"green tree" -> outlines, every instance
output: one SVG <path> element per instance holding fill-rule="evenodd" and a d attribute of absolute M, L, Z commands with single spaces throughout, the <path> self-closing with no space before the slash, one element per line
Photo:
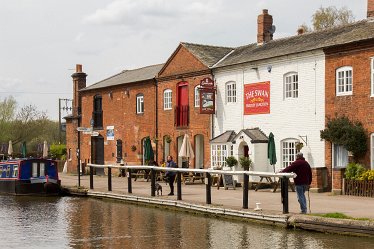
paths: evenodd
<path fill-rule="evenodd" d="M 331 6 L 326 8 L 321 7 L 313 14 L 312 19 L 313 28 L 317 31 L 348 24 L 353 22 L 354 21 L 354 17 L 352 11 L 347 9 L 346 7 L 342 7 L 341 9 L 337 9 L 335 6 Z"/>

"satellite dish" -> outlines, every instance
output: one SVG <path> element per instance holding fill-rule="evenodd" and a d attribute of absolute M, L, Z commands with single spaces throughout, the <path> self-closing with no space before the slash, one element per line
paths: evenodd
<path fill-rule="evenodd" d="M 269 30 L 269 32 L 270 34 L 274 34 L 276 30 L 276 26 L 274 25 L 273 24 Z"/>

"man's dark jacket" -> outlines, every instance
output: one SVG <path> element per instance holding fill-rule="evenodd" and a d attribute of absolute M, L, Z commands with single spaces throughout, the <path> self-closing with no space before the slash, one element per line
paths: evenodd
<path fill-rule="evenodd" d="M 305 158 L 302 157 L 295 160 L 291 165 L 282 170 L 282 172 L 286 173 L 290 173 L 291 172 L 296 173 L 297 177 L 295 178 L 294 179 L 295 185 L 310 185 L 312 180 L 312 175 L 311 168 L 309 164 L 305 159 Z"/>

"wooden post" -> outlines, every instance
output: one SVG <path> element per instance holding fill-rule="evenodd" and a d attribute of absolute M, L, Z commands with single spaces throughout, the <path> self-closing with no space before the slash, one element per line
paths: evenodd
<path fill-rule="evenodd" d="M 112 178 L 111 169 L 112 168 L 108 167 L 108 191 L 112 191 Z"/>
<path fill-rule="evenodd" d="M 283 207 L 283 212 L 284 214 L 288 214 L 289 212 L 289 208 L 288 191 L 288 178 L 286 177 L 282 177 L 281 180 L 281 196 Z"/>
<path fill-rule="evenodd" d="M 207 182 L 206 187 L 206 202 L 207 204 L 211 204 L 211 178 L 210 173 L 206 173 Z"/>
<path fill-rule="evenodd" d="M 132 179 L 131 169 L 128 169 L 128 193 L 132 193 L 132 186 L 131 177 Z"/>
<path fill-rule="evenodd" d="M 90 189 L 94 189 L 93 180 L 93 169 L 94 169 L 91 165 L 90 168 Z"/>
<path fill-rule="evenodd" d="M 156 173 L 154 169 L 151 169 L 151 173 L 150 171 L 151 175 L 151 196 L 155 196 L 155 191 L 156 193 L 155 188 L 156 179 L 155 175 Z"/>
<path fill-rule="evenodd" d="M 181 172 L 178 171 L 177 174 L 177 200 L 182 200 L 182 195 L 181 180 Z"/>
<path fill-rule="evenodd" d="M 244 183 L 243 181 L 243 209 L 248 209 L 248 201 L 249 203 L 248 198 L 249 180 L 249 176 L 246 174 L 244 174 L 243 179 Z"/>

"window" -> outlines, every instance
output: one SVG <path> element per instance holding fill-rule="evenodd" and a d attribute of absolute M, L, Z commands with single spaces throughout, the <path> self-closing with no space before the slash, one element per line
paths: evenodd
<path fill-rule="evenodd" d="M 95 95 L 94 97 L 93 120 L 93 128 L 96 129 L 102 129 L 103 127 L 103 118 L 102 103 L 102 99 L 101 95 Z"/>
<path fill-rule="evenodd" d="M 230 82 L 226 84 L 226 102 L 229 103 L 236 103 L 236 83 L 234 82 Z"/>
<path fill-rule="evenodd" d="M 213 144 L 211 147 L 211 158 L 212 166 L 218 166 L 222 167 L 226 166 L 226 161 L 225 161 L 228 156 L 227 145 L 221 144 Z"/>
<path fill-rule="evenodd" d="M 164 110 L 171 110 L 172 108 L 172 90 L 168 89 L 164 91 Z"/>
<path fill-rule="evenodd" d="M 2 176 L 3 170 L 3 166 L 0 166 L 0 179 Z"/>
<path fill-rule="evenodd" d="M 348 66 L 344 67 L 343 67 L 336 70 L 336 92 L 337 96 L 346 95 L 351 95 L 352 93 L 353 83 L 352 78 L 353 80 L 353 72 L 352 67 Z"/>
<path fill-rule="evenodd" d="M 15 165 L 13 167 L 13 177 L 18 177 L 18 167 L 19 166 Z"/>
<path fill-rule="evenodd" d="M 194 106 L 196 107 L 200 107 L 200 86 L 196 86 L 195 88 L 194 95 Z"/>
<path fill-rule="evenodd" d="M 9 177 L 10 175 L 10 165 L 6 167 L 6 177 Z"/>
<path fill-rule="evenodd" d="M 142 94 L 138 94 L 136 97 L 136 112 L 137 114 L 141 114 L 144 113 L 144 95 Z"/>
<path fill-rule="evenodd" d="M 290 139 L 281 142 L 282 154 L 282 167 L 284 168 L 290 165 L 296 158 L 296 152 L 297 154 L 296 147 L 296 143 L 299 141 L 295 139 Z"/>
<path fill-rule="evenodd" d="M 374 96 L 374 57 L 372 58 L 371 59 L 371 95 Z"/>
<path fill-rule="evenodd" d="M 333 155 L 334 165 L 333 163 L 334 168 L 337 168 L 346 167 L 348 163 L 348 152 L 343 146 L 334 144 L 333 147 Z"/>
<path fill-rule="evenodd" d="M 34 162 L 32 164 L 32 177 L 38 177 L 38 163 Z"/>
<path fill-rule="evenodd" d="M 296 73 L 289 73 L 285 75 L 284 80 L 284 89 L 285 99 L 294 98 L 298 98 L 298 74 Z"/>

